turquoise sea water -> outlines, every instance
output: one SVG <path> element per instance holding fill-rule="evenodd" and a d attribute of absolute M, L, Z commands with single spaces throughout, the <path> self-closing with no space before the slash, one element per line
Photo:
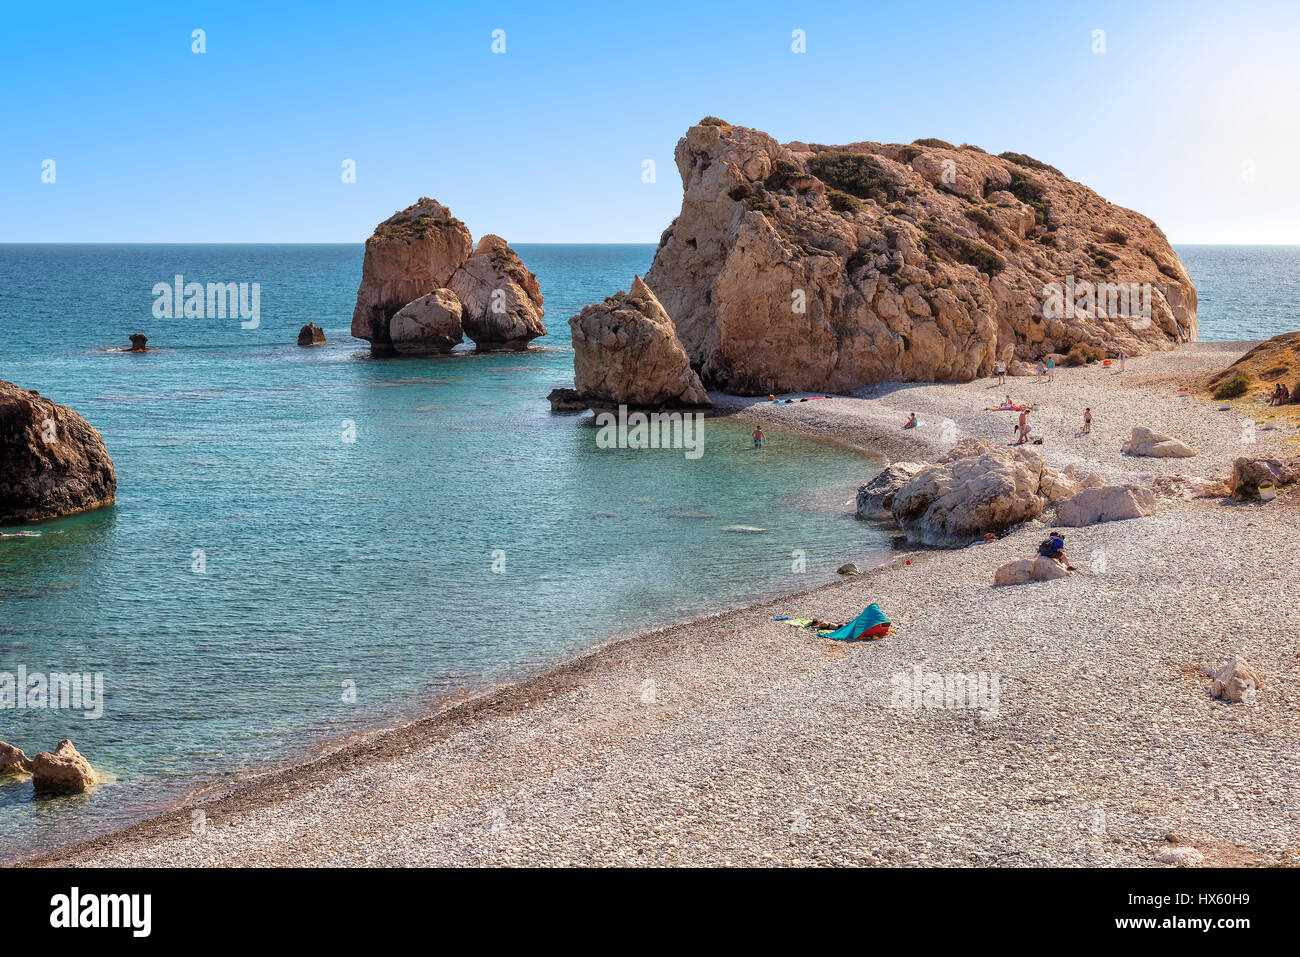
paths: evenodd
<path fill-rule="evenodd" d="M 611 634 L 631 632 L 827 579 L 844 560 L 873 561 L 890 547 L 881 530 L 847 519 L 854 489 L 877 465 L 844 450 L 777 434 L 767 450 L 753 451 L 744 425 L 710 419 L 702 458 L 689 461 L 680 450 L 600 450 L 584 417 L 551 416 L 544 395 L 572 378 L 566 318 L 647 269 L 654 246 L 517 246 L 545 290 L 549 332 L 530 353 L 376 360 L 346 334 L 363 257 L 361 246 L 0 246 L 0 376 L 76 408 L 102 431 L 118 470 L 117 506 L 30 527 L 40 538 L 0 538 L 0 672 L 102 672 L 107 686 L 104 716 L 90 721 L 68 711 L 0 711 L 0 737 L 33 753 L 69 736 L 112 782 L 85 797 L 36 801 L 28 783 L 0 782 L 0 860 L 127 821 L 195 784 L 286 756 L 306 740 L 344 731 L 448 690 L 526 672 Z M 1300 250 L 1296 247 L 1179 247 L 1198 289 L 1204 339 L 1254 338 L 1300 328 Z M 154 319 L 152 287 L 178 273 L 193 281 L 261 283 L 261 326 L 243 330 L 237 320 Z M 306 350 L 294 345 L 298 327 L 311 319 L 324 327 L 332 345 Z M 143 356 L 110 352 L 139 330 L 161 351 Z M 736 525 L 767 529 L 750 535 L 725 529 Z"/>
<path fill-rule="evenodd" d="M 0 782 L 0 858 L 120 823 L 188 787 L 263 759 L 281 760 L 310 736 L 337 732 L 450 689 L 524 673 L 595 641 L 828 580 L 846 559 L 870 563 L 890 547 L 882 531 L 849 518 L 855 486 L 875 473 L 876 463 L 843 449 L 780 435 L 755 452 L 744 424 L 709 419 L 698 460 L 679 450 L 599 450 L 588 416 L 553 416 L 544 396 L 573 378 L 566 318 L 648 268 L 654 246 L 518 246 L 543 286 L 550 332 L 531 353 L 374 360 L 347 332 L 362 260 L 361 246 L 0 246 L 0 375 L 77 409 L 102 432 L 117 468 L 116 506 L 33 526 L 40 538 L 0 538 L 0 673 L 103 672 L 106 685 L 105 715 L 96 721 L 60 710 L 0 710 L 0 737 L 33 753 L 69 736 L 112 783 L 83 798 L 33 801 L 29 782 Z M 195 282 L 259 281 L 261 326 L 245 331 L 235 319 L 154 319 L 152 287 L 178 273 Z M 311 319 L 323 326 L 332 345 L 297 348 L 297 328 Z M 139 330 L 161 351 L 140 356 L 108 351 Z"/>

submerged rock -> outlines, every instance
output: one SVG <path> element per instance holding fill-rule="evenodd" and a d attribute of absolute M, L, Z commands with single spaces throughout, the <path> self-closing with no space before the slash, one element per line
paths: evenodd
<path fill-rule="evenodd" d="M 371 342 L 372 352 L 392 352 L 388 321 L 405 305 L 445 285 L 472 254 L 473 245 L 470 233 L 463 223 L 452 216 L 448 208 L 424 196 L 415 204 L 395 214 L 380 224 L 366 243 L 362 279 L 352 320 L 351 335 Z"/>
<path fill-rule="evenodd" d="M 309 346 L 326 344 L 326 339 L 323 329 L 317 326 L 313 323 L 309 323 L 301 328 L 296 342 L 300 346 Z"/>
<path fill-rule="evenodd" d="M 598 304 L 589 305 L 569 320 L 574 350 L 575 391 L 587 399 L 640 408 L 711 406 L 710 400 L 676 336 L 673 323 L 650 288 L 637 275 L 630 292 L 619 292 Z"/>
<path fill-rule="evenodd" d="M 1167 435 L 1142 427 L 1132 429 L 1130 440 L 1120 450 L 1133 456 L 1160 457 L 1191 457 L 1197 455 L 1196 451 L 1186 444 Z"/>
<path fill-rule="evenodd" d="M 1138 518 L 1156 514 L 1157 508 L 1156 496 L 1151 488 L 1135 485 L 1090 487 L 1061 502 L 1058 511 L 1057 524 L 1069 527 L 1079 527 L 1097 523 Z"/>
<path fill-rule="evenodd" d="M 525 349 L 531 340 L 545 334 L 543 297 L 535 275 L 526 268 L 518 256 L 501 237 L 489 234 L 481 238 L 474 253 L 457 271 L 447 284 L 464 306 L 463 322 L 465 334 L 481 349 Z"/>
<path fill-rule="evenodd" d="M 462 341 L 462 305 L 450 289 L 440 288 L 409 303 L 396 312 L 389 323 L 389 334 L 392 348 L 398 353 L 410 355 L 421 354 L 445 354 Z"/>
<path fill-rule="evenodd" d="M 4 741 L 0 741 L 0 776 L 13 774 L 28 773 L 32 770 L 32 764 L 23 751 L 15 746 L 11 745 Z"/>
<path fill-rule="evenodd" d="M 116 473 L 100 433 L 74 410 L 0 379 L 0 522 L 44 519 L 92 509 L 115 501 Z"/>
<path fill-rule="evenodd" d="M 54 752 L 39 752 L 32 759 L 33 788 L 39 792 L 64 793 L 82 793 L 97 782 L 97 775 L 91 765 L 77 750 L 70 740 L 62 739 Z"/>
<path fill-rule="evenodd" d="M 1150 219 L 1108 202 L 1047 164 L 1019 154 L 990 155 L 974 147 L 862 142 L 836 147 L 794 142 L 783 145 L 762 131 L 711 122 L 691 127 L 675 148 L 684 194 L 680 215 L 664 232 L 646 281 L 656 291 L 705 387 L 746 395 L 817 390 L 848 391 L 882 380 L 966 380 L 992 372 L 997 358 L 1010 359 L 1013 373 L 1025 374 L 1024 363 L 1083 344 L 1134 356 L 1196 339 L 1196 289 L 1165 237 Z M 1060 308 L 1067 276 L 1079 276 L 1086 265 L 1089 280 L 1113 284 L 1090 310 Z M 1133 301 L 1133 289 L 1146 296 L 1146 309 Z"/>

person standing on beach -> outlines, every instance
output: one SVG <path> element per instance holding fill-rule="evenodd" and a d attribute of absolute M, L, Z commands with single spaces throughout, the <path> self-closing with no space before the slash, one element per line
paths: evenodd
<path fill-rule="evenodd" d="M 1042 358 L 1040 358 L 1037 363 L 1037 376 L 1036 381 L 1041 382 L 1045 374 L 1045 367 Z"/>
<path fill-rule="evenodd" d="M 1007 365 L 1006 361 L 1000 359 L 997 363 L 996 369 L 1000 384 L 1005 384 L 1006 379 Z"/>
<path fill-rule="evenodd" d="M 1018 439 L 1016 444 L 1025 444 L 1031 427 L 1029 425 L 1027 421 L 1028 409 L 1021 409 L 1018 419 L 1017 429 L 1018 435 Z"/>
<path fill-rule="evenodd" d="M 1119 372 L 1123 372 L 1125 368 L 1126 364 L 1127 356 L 1126 352 L 1122 351 L 1119 355 Z"/>
<path fill-rule="evenodd" d="M 1046 368 L 1047 380 L 1049 384 L 1054 382 L 1055 370 L 1055 361 L 1053 357 L 1049 355 L 1046 359 Z"/>
<path fill-rule="evenodd" d="M 1092 426 L 1092 415 L 1090 407 L 1086 407 L 1084 414 L 1084 428 L 1083 430 L 1085 434 L 1090 434 Z"/>

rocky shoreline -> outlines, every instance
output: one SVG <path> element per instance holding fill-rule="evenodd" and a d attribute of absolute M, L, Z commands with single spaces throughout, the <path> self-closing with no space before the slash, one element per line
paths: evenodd
<path fill-rule="evenodd" d="M 1292 620 L 1279 592 L 1297 529 L 1294 488 L 1267 504 L 1166 497 L 1155 515 L 1068 531 L 1069 549 L 1080 572 L 1065 579 L 993 588 L 996 567 L 1032 555 L 1045 526 L 1036 518 L 989 545 L 941 551 L 915 550 L 861 576 L 599 647 L 536 678 L 490 691 L 204 803 L 207 828 L 195 835 L 189 807 L 32 863 L 101 865 L 692 864 L 1122 865 L 1295 863 L 1300 842 L 1299 676 L 1291 645 Z M 1087 469 L 1112 482 L 1148 485 L 1177 476 L 1222 480 L 1243 450 L 1243 421 L 1263 414 L 1257 402 L 1229 408 L 1177 392 L 1239 357 L 1248 343 L 1200 343 L 1131 360 L 1124 374 L 1094 366 L 1062 370 L 1054 385 L 1025 379 L 948 384 L 887 384 L 854 396 L 780 406 L 713 394 L 715 410 L 912 461 L 932 462 L 953 445 L 936 424 L 951 420 L 959 437 L 1006 445 L 1014 417 L 986 410 L 1006 393 L 1036 403 L 1042 454 L 1053 468 Z M 848 619 L 874 600 L 894 619 L 898 629 L 882 641 L 841 645 L 774 621 L 776 616 Z M 1256 701 L 1232 705 L 1211 697 L 1202 666 L 1244 657 L 1262 678 Z M 922 703 L 919 684 L 932 676 L 986 676 L 978 708 Z M 1192 459 L 1137 458 L 1120 451 L 1136 425 L 1167 432 L 1199 451 Z M 1252 432 L 1251 455 L 1290 451 L 1293 425 Z M 1083 407 L 1094 412 L 1093 434 L 1080 435 Z M 910 411 L 927 424 L 905 433 L 900 426 Z M 899 694 L 914 679 L 918 695 Z"/>

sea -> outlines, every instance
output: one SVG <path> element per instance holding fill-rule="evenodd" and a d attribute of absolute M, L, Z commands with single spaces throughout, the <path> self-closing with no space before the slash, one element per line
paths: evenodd
<path fill-rule="evenodd" d="M 116 466 L 116 505 L 48 522 L 0 528 L 39 535 L 0 538 L 0 737 L 32 754 L 70 737 L 105 779 L 88 795 L 39 799 L 26 779 L 0 779 L 0 861 L 16 859 L 127 824 L 195 792 L 301 758 L 343 736 L 392 723 L 453 694 L 532 674 L 599 642 L 830 581 L 844 561 L 866 566 L 886 560 L 898 543 L 886 530 L 851 519 L 855 488 L 880 470 L 882 458 L 773 429 L 765 448 L 755 449 L 743 422 L 707 418 L 698 449 L 603 448 L 589 415 L 553 415 L 545 395 L 573 382 L 567 318 L 647 271 L 656 247 L 645 245 L 515 245 L 544 290 L 548 333 L 526 352 L 475 354 L 469 344 L 446 358 L 374 358 L 348 331 L 364 253 L 358 245 L 0 245 L 0 376 L 72 407 L 100 430 Z M 1259 338 L 1300 328 L 1300 247 L 1187 246 L 1177 250 L 1198 288 L 1203 339 Z M 183 282 L 257 283 L 258 319 L 159 317 L 160 286 Z M 3 703 L 4 675 L 32 682 L 58 675 L 82 675 L 80 707 Z M 327 346 L 299 348 L 296 333 L 309 320 L 325 328 Z M 155 351 L 121 352 L 138 331 Z"/>

